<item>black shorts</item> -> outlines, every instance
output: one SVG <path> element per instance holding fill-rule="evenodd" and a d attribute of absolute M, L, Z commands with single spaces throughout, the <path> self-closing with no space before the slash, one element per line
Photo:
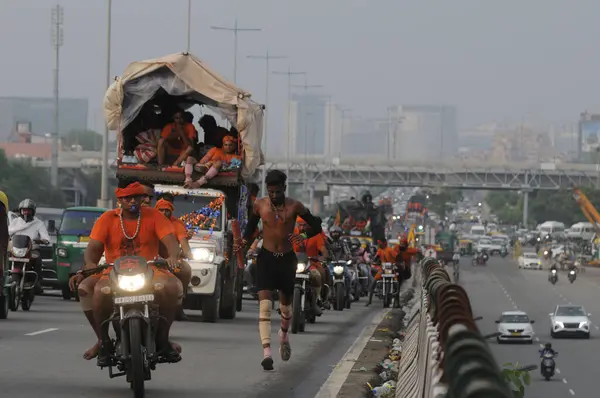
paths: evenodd
<path fill-rule="evenodd" d="M 256 269 L 256 287 L 258 291 L 265 290 L 278 290 L 289 297 L 293 295 L 295 283 L 295 279 L 298 261 L 295 253 L 292 251 L 285 253 L 274 253 L 262 248 L 257 256 Z"/>

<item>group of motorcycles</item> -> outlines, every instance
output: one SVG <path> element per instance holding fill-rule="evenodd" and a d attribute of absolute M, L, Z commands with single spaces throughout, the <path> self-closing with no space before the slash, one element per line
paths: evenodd
<path fill-rule="evenodd" d="M 495 254 L 493 253 L 488 253 L 488 250 L 484 249 L 480 250 L 477 250 L 477 251 L 473 258 L 472 263 L 474 265 L 486 265 L 491 255 Z M 503 258 L 504 258 L 509 254 L 508 249 L 505 245 L 501 247 L 500 251 L 496 252 L 498 254 Z"/>

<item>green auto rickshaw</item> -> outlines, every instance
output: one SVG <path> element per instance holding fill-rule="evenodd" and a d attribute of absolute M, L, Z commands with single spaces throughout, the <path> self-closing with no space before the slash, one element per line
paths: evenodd
<path fill-rule="evenodd" d="M 74 274 L 83 266 L 84 258 L 84 252 L 88 244 L 91 231 L 95 222 L 107 209 L 96 207 L 71 207 L 64 210 L 57 236 L 56 254 L 57 273 L 57 277 L 63 299 L 70 300 L 74 295 L 70 290 L 68 285 L 69 279 Z"/>

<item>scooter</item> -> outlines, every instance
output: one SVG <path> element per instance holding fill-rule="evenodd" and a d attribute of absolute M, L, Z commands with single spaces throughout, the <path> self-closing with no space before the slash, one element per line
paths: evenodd
<path fill-rule="evenodd" d="M 557 351 L 553 354 L 549 353 L 545 353 L 542 358 L 541 367 L 541 373 L 545 380 L 549 381 L 551 377 L 553 377 L 555 373 L 555 362 L 554 358 L 558 356 Z"/>
<path fill-rule="evenodd" d="M 552 269 L 551 272 L 550 277 L 549 275 L 549 280 L 553 285 L 557 283 L 558 279 L 558 274 L 556 269 Z"/>
<path fill-rule="evenodd" d="M 574 282 L 576 278 L 576 274 L 575 270 L 571 269 L 568 274 L 568 278 L 571 284 L 572 283 Z"/>

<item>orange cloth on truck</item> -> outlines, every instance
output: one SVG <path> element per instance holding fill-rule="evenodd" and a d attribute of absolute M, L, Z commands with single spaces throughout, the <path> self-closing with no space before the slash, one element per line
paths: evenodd
<path fill-rule="evenodd" d="M 161 139 L 164 139 L 168 145 L 168 149 L 169 153 L 175 155 L 179 155 L 186 147 L 184 140 L 180 137 L 176 130 L 176 126 L 175 123 L 168 123 L 163 129 L 161 133 Z M 183 130 L 184 134 L 193 144 L 196 138 L 197 133 L 193 124 L 189 123 L 185 123 L 183 126 Z"/>

